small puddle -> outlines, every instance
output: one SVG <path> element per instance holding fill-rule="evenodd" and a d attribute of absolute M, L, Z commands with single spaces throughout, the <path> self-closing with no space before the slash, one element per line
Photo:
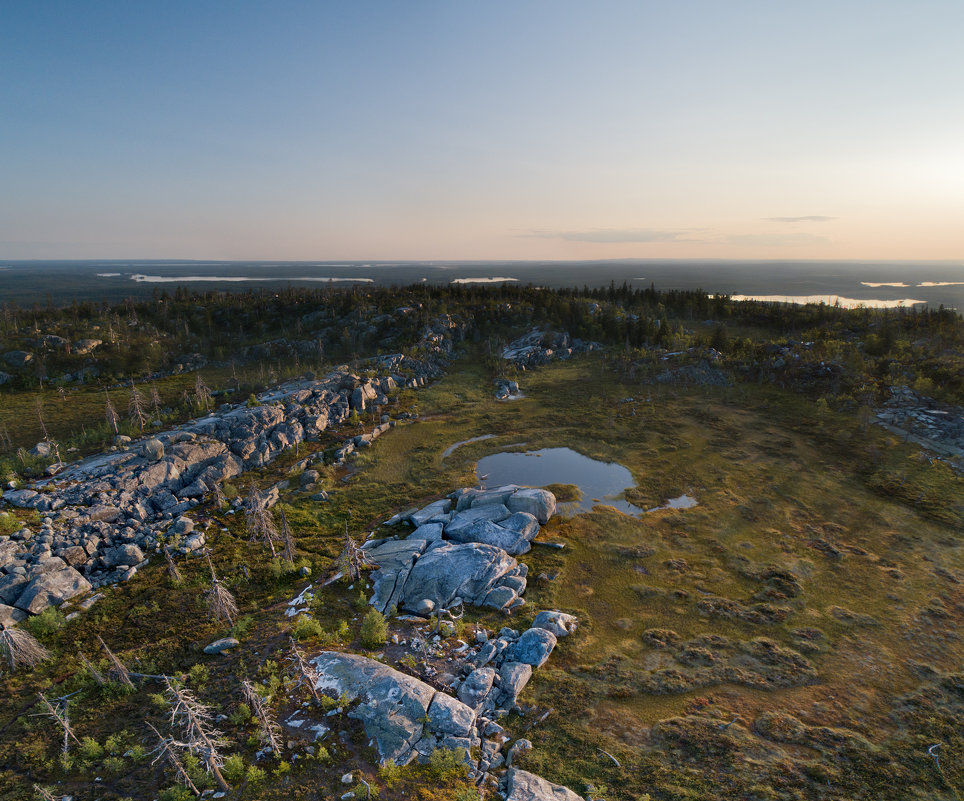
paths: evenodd
<path fill-rule="evenodd" d="M 444 459 L 451 455 L 456 449 L 464 445 L 476 442 L 490 439 L 495 437 L 497 435 L 491 434 L 485 434 L 457 442 L 445 449 L 440 457 Z"/>
<path fill-rule="evenodd" d="M 535 451 L 517 452 L 503 452 L 486 456 L 477 462 L 476 475 L 488 488 L 509 484 L 538 487 L 554 484 L 575 484 L 581 492 L 581 500 L 559 504 L 559 513 L 569 515 L 592 511 L 594 504 L 606 504 L 625 514 L 634 516 L 663 509 L 687 509 L 697 505 L 696 499 L 686 494 L 668 500 L 664 505 L 646 510 L 626 501 L 623 496 L 625 491 L 636 486 L 629 469 L 617 463 L 595 460 L 568 448 L 548 448 Z"/>
<path fill-rule="evenodd" d="M 696 499 L 689 495 L 684 494 L 676 498 L 668 499 L 665 504 L 646 510 L 647 512 L 651 512 L 668 509 L 686 509 L 695 507 L 699 504 Z"/>

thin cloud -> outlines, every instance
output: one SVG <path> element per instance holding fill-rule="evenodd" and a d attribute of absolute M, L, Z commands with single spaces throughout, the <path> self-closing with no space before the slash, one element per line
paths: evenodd
<path fill-rule="evenodd" d="M 825 244 L 831 241 L 827 238 L 806 233 L 795 233 L 791 234 L 752 234 L 732 235 L 728 236 L 723 240 L 726 244 L 748 246 L 783 247 L 788 246 L 808 246 Z"/>
<path fill-rule="evenodd" d="M 694 237 L 702 229 L 683 229 L 679 230 L 667 229 L 630 228 L 632 229 L 596 229 L 584 231 L 531 231 L 523 236 L 559 239 L 567 241 L 599 243 L 663 243 L 670 242 L 693 243 L 705 243 L 706 240 Z"/>
<path fill-rule="evenodd" d="M 812 222 L 825 222 L 837 219 L 836 217 L 817 215 L 805 215 L 807 216 L 785 217 L 773 217 L 763 218 L 767 222 L 787 223 Z"/>

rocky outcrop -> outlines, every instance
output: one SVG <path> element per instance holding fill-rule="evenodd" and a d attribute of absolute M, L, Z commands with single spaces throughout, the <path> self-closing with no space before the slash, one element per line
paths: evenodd
<path fill-rule="evenodd" d="M 476 730 L 476 713 L 460 701 L 433 688 L 428 684 L 374 660 L 352 654 L 333 652 L 323 652 L 312 660 L 317 675 L 316 688 L 334 698 L 344 695 L 357 703 L 348 713 L 350 717 L 360 720 L 377 751 L 380 761 L 389 760 L 397 764 L 407 764 L 420 753 L 428 754 L 439 746 L 471 748 L 479 745 L 480 738 Z"/>
<path fill-rule="evenodd" d="M 503 358 L 522 368 L 547 364 L 556 359 L 567 359 L 577 354 L 597 350 L 603 346 L 599 343 L 572 338 L 566 333 L 548 332 L 535 329 L 512 342 L 503 349 Z"/>
<path fill-rule="evenodd" d="M 489 490 L 459 489 L 446 498 L 394 518 L 392 522 L 406 521 L 417 528 L 406 539 L 372 540 L 364 545 L 369 560 L 379 568 L 370 576 L 375 588 L 370 602 L 383 612 L 392 608 L 423 615 L 440 606 L 444 608 L 461 603 L 510 611 L 524 604 L 527 568 L 513 557 L 529 550 L 531 541 L 555 511 L 555 497 L 548 491 L 510 485 Z"/>

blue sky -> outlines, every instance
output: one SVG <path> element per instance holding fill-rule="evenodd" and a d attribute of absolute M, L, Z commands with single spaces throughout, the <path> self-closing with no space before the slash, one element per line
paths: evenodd
<path fill-rule="evenodd" d="M 964 4 L 957 2 L 487 2 L 251 3 L 247 2 L 83 3 L 0 0 L 0 258 L 476 259 L 525 258 L 964 258 L 964 48 Z"/>

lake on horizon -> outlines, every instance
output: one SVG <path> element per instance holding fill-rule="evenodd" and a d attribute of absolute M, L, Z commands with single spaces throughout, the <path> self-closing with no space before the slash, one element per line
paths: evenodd
<path fill-rule="evenodd" d="M 625 283 L 638 288 L 694 290 L 774 300 L 810 299 L 832 303 L 839 298 L 841 305 L 942 305 L 964 310 L 964 265 L 956 262 L 725 261 L 717 260 L 634 260 L 567 262 L 531 261 L 466 262 L 222 261 L 129 260 L 34 261 L 0 260 L 0 301 L 28 305 L 35 303 L 67 303 L 74 299 L 111 301 L 131 297 L 148 297 L 155 291 L 171 291 L 179 285 L 201 290 L 271 289 L 287 286 L 334 287 L 425 284 L 493 285 L 505 282 L 554 288 L 619 285 Z"/>

